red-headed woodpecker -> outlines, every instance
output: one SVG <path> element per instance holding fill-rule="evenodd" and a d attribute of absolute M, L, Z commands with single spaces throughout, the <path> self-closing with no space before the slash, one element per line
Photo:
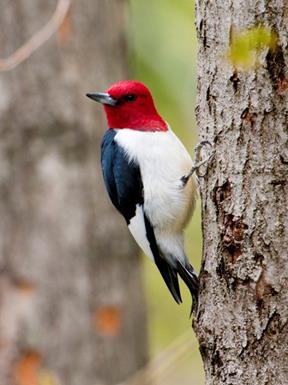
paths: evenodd
<path fill-rule="evenodd" d="M 155 263 L 172 295 L 177 303 L 182 303 L 178 280 L 178 273 L 189 289 L 193 298 L 193 307 L 197 305 L 198 279 L 185 254 L 183 231 L 193 212 L 197 195 L 197 181 L 191 170 L 193 166 L 193 161 L 183 145 L 157 111 L 150 92 L 145 85 L 137 81 L 124 80 L 113 85 L 104 93 L 88 93 L 88 97 L 103 104 L 105 109 L 108 127 L 103 139 L 101 158 L 103 175 L 106 188 L 112 202 L 116 208 L 124 217 L 130 231 L 138 244 L 142 249 Z"/>

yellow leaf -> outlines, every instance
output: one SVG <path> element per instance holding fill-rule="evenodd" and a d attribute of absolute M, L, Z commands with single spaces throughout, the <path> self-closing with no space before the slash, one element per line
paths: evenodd
<path fill-rule="evenodd" d="M 60 383 L 59 381 L 54 374 L 50 371 L 45 369 L 46 370 L 41 370 L 39 374 L 39 385 L 60 385 Z"/>

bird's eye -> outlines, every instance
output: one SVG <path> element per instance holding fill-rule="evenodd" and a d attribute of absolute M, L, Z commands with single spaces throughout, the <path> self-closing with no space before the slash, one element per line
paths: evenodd
<path fill-rule="evenodd" d="M 137 98 L 137 96 L 133 94 L 129 94 L 124 96 L 124 100 L 128 102 L 132 102 L 136 100 Z"/>

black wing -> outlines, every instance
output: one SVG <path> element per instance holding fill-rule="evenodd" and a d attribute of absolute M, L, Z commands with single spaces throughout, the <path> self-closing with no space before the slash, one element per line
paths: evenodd
<path fill-rule="evenodd" d="M 124 151 L 114 140 L 116 134 L 115 130 L 109 129 L 104 136 L 101 149 L 102 150 L 101 157 L 102 168 L 105 185 L 112 202 L 117 209 L 124 217 L 128 225 L 131 219 L 135 216 L 137 204 L 143 204 L 143 188 L 139 166 L 133 162 L 129 162 Z"/>
<path fill-rule="evenodd" d="M 143 194 L 143 187 L 139 165 L 134 162 L 128 160 L 124 150 L 113 140 L 117 133 L 114 129 L 109 129 L 104 136 L 101 149 L 102 150 L 101 157 L 102 168 L 105 185 L 112 202 L 117 209 L 124 217 L 129 226 L 130 221 L 136 214 L 136 208 L 137 204 L 143 206 L 144 201 Z M 167 286 L 177 303 L 182 303 L 177 274 L 177 269 L 170 266 L 162 256 L 157 244 L 153 227 L 144 211 L 144 219 L 147 238 L 156 264 Z"/>

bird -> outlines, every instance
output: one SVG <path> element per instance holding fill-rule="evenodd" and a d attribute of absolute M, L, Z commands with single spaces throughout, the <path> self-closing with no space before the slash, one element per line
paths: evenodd
<path fill-rule="evenodd" d="M 147 86 L 137 80 L 122 80 L 113 84 L 104 92 L 90 92 L 85 95 L 91 99 L 102 104 L 106 113 L 107 129 L 104 135 L 101 146 L 101 162 L 104 181 L 110 199 L 115 207 L 125 219 L 127 226 L 135 240 L 144 252 L 156 265 L 175 301 L 180 305 L 182 301 L 178 277 L 182 279 L 190 291 L 192 298 L 192 306 L 190 316 L 197 307 L 199 284 L 198 276 L 188 259 L 184 247 L 184 231 L 194 211 L 198 192 L 198 185 L 197 178 L 194 174 L 195 165 L 185 147 L 172 130 L 167 122 L 158 113 L 151 93 Z"/>

